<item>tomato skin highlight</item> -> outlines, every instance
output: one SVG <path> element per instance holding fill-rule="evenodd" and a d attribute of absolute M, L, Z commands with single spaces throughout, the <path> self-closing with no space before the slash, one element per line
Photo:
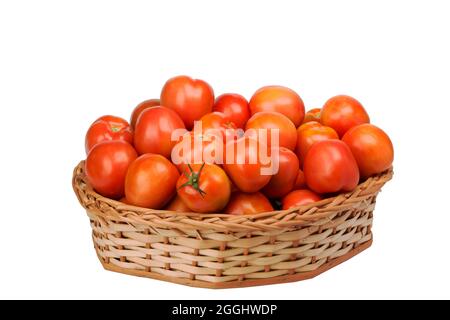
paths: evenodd
<path fill-rule="evenodd" d="M 335 130 L 330 127 L 324 126 L 317 122 L 312 121 L 302 125 L 297 129 L 297 140 L 296 153 L 302 164 L 305 157 L 307 153 L 313 144 L 319 141 L 331 139 L 339 139 L 339 137 Z"/>
<path fill-rule="evenodd" d="M 175 111 L 176 111 L 183 121 L 188 130 L 192 130 L 195 121 L 199 119 L 206 114 L 212 112 L 214 101 L 214 93 L 212 88 L 209 84 L 202 80 L 197 79 L 193 79 L 187 76 L 178 76 L 170 79 L 166 82 L 162 90 L 160 99 L 162 105 Z"/>
<path fill-rule="evenodd" d="M 174 130 L 181 129 L 185 129 L 184 123 L 176 112 L 168 108 L 159 106 L 146 109 L 140 115 L 136 124 L 134 135 L 134 141 L 136 149 L 139 154 L 152 153 L 159 154 L 167 158 L 170 158 L 172 149 L 177 142 L 178 141 L 172 141 L 172 134 Z"/>
<path fill-rule="evenodd" d="M 227 204 L 230 198 L 231 192 L 231 184 L 229 179 L 223 169 L 216 165 L 212 164 L 193 164 L 189 166 L 189 171 L 185 171 L 179 178 L 177 182 L 177 194 L 185 204 L 189 207 L 191 211 L 200 213 L 217 212 L 221 211 Z"/>
<path fill-rule="evenodd" d="M 124 187 L 126 174 L 129 167 L 133 161 L 137 158 L 137 154 L 133 147 L 127 142 L 119 140 L 113 141 L 105 141 L 94 146 L 89 153 L 85 163 L 86 175 L 89 182 L 96 191 L 103 196 L 114 199 L 120 199 L 124 194 Z"/>
<path fill-rule="evenodd" d="M 164 207 L 169 200 L 173 197 L 176 192 L 176 185 L 179 175 L 178 170 L 171 162 L 161 155 L 151 153 L 142 155 L 131 164 L 128 170 L 125 181 L 125 193 L 127 201 L 132 205 L 153 209 L 160 209 Z"/>
<path fill-rule="evenodd" d="M 169 211 L 180 212 L 191 212 L 191 210 L 182 200 L 177 194 L 175 197 L 164 209 Z"/>
<path fill-rule="evenodd" d="M 132 129 L 134 130 L 137 120 L 141 113 L 145 110 L 152 107 L 159 106 L 161 105 L 160 99 L 150 99 L 142 102 L 137 105 L 133 111 L 130 120 L 130 124 Z"/>
<path fill-rule="evenodd" d="M 119 117 L 108 115 L 101 117 L 94 121 L 88 130 L 85 137 L 85 147 L 86 155 L 97 144 L 105 141 L 122 140 L 127 142 L 133 145 L 133 134 L 130 126 L 127 121 Z"/>
<path fill-rule="evenodd" d="M 264 149 L 265 145 L 253 137 L 244 136 L 232 142 L 227 143 L 225 147 L 225 160 L 223 166 L 224 169 L 236 187 L 241 191 L 248 193 L 256 192 L 262 189 L 271 179 L 271 175 L 263 175 L 261 171 L 262 168 L 267 168 L 271 166 L 271 160 L 269 159 L 266 165 L 261 157 L 259 150 Z M 227 162 L 230 152 L 233 156 L 232 163 Z M 243 147 L 243 153 L 238 153 L 241 143 Z M 251 157 L 255 157 L 255 163 L 250 163 Z"/>
<path fill-rule="evenodd" d="M 320 194 L 326 193 L 343 192 L 352 191 L 358 184 L 360 176 L 357 163 L 349 147 L 343 142 L 339 140 L 324 140 L 315 143 L 308 152 L 304 161 L 303 169 L 307 186 L 313 191 Z"/>
<path fill-rule="evenodd" d="M 226 93 L 228 94 L 223 94 L 216 98 L 215 105 L 214 103 L 213 111 L 223 112 L 227 118 L 236 125 L 237 129 L 238 128 L 244 129 L 247 122 L 251 115 L 248 102 L 242 95 L 230 93 Z"/>
<path fill-rule="evenodd" d="M 393 162 L 394 156 L 394 151 L 392 143 L 389 137 L 382 129 L 370 124 L 363 124 L 352 128 L 346 133 L 342 139 L 350 148 L 358 164 L 360 174 L 362 178 L 367 178 L 371 176 L 382 172 L 390 168 Z"/>
<path fill-rule="evenodd" d="M 268 130 L 267 139 L 268 139 L 267 144 L 269 148 L 272 147 L 271 142 L 271 130 L 275 129 L 279 129 L 279 147 L 283 147 L 287 148 L 291 150 L 295 150 L 297 142 L 297 136 L 296 129 L 293 123 L 285 116 L 279 113 L 275 112 L 258 112 L 251 117 L 248 121 L 246 127 L 246 134 L 251 133 L 251 129 L 256 130 L 265 129 L 263 130 Z"/>
<path fill-rule="evenodd" d="M 294 123 L 295 127 L 299 126 L 303 121 L 305 113 L 304 103 L 298 94 L 291 89 L 281 86 L 266 86 L 257 90 L 251 98 L 249 104 L 252 115 L 264 111 L 277 112 L 282 114 L 289 118 Z"/>
<path fill-rule="evenodd" d="M 272 150 L 272 153 L 278 152 L 279 165 L 279 169 L 277 173 L 271 177 L 269 183 L 261 190 L 265 195 L 270 198 L 280 198 L 284 196 L 290 192 L 294 188 L 298 173 L 299 173 L 299 161 L 296 155 L 290 150 L 286 148 L 281 147 L 281 148 Z"/>
<path fill-rule="evenodd" d="M 256 214 L 264 212 L 270 212 L 274 210 L 269 200 L 260 192 L 252 193 L 235 192 L 231 196 L 231 198 L 227 206 L 224 210 L 224 214 L 225 213 L 236 215 L 243 215 Z"/>
<path fill-rule="evenodd" d="M 333 128 L 338 134 L 340 138 L 352 127 L 365 123 L 370 123 L 370 118 L 366 111 L 360 102 L 352 97 L 344 95 L 339 95 L 329 99 L 325 104 L 322 109 L 320 122 L 324 125 Z"/>
<path fill-rule="evenodd" d="M 301 189 L 299 190 L 295 190 L 291 192 L 282 199 L 282 209 L 285 210 L 292 208 L 316 202 L 321 200 L 322 198 L 321 196 L 309 190 L 305 189 Z"/>

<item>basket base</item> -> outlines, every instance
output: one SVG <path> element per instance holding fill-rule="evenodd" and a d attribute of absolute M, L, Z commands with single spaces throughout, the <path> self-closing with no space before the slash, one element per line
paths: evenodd
<path fill-rule="evenodd" d="M 221 283 L 214 283 L 203 281 L 163 276 L 157 273 L 121 268 L 111 264 L 105 263 L 99 255 L 98 257 L 104 269 L 115 272 L 136 276 L 149 278 L 194 287 L 214 289 L 239 288 L 246 287 L 284 283 L 300 281 L 313 278 L 330 269 L 342 263 L 360 253 L 372 245 L 372 239 L 355 248 L 342 256 L 334 259 L 324 264 L 316 270 L 297 274 L 276 277 L 265 279 L 254 279 L 239 281 L 233 281 Z"/>

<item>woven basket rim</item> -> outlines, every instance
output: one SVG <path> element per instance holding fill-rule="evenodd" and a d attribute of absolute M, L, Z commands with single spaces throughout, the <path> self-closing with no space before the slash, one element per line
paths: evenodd
<path fill-rule="evenodd" d="M 280 210 L 249 215 L 232 215 L 224 213 L 210 213 L 178 212 L 163 210 L 158 210 L 139 207 L 122 203 L 122 202 L 104 197 L 96 192 L 88 182 L 84 172 L 84 159 L 74 168 L 72 183 L 75 192 L 81 205 L 86 209 L 92 211 L 97 215 L 110 219 L 121 220 L 129 223 L 146 224 L 148 219 L 161 219 L 166 221 L 183 220 L 188 223 L 194 223 L 195 229 L 208 226 L 195 226 L 199 222 L 205 221 L 210 227 L 218 221 L 226 221 L 230 228 L 247 225 L 249 230 L 272 230 L 300 225 L 325 218 L 333 214 L 337 209 L 344 210 L 354 208 L 360 205 L 362 201 L 370 196 L 378 193 L 383 185 L 393 177 L 393 167 L 380 174 L 371 177 L 358 185 L 352 192 L 342 193 L 317 202 L 285 210 Z M 99 210 L 99 203 L 108 206 L 110 210 Z M 88 197 L 94 201 L 87 201 Z"/>

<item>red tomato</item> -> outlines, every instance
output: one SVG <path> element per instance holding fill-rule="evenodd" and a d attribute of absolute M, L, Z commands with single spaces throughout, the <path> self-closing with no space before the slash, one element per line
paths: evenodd
<path fill-rule="evenodd" d="M 295 149 L 297 140 L 297 136 L 296 129 L 293 123 L 285 116 L 279 113 L 275 112 L 260 112 L 253 115 L 248 121 L 246 126 L 246 134 L 253 136 L 256 136 L 250 132 L 252 131 L 247 131 L 251 129 L 255 130 L 264 129 L 268 129 L 267 138 L 268 139 L 267 144 L 270 148 L 272 145 L 272 129 L 279 130 L 279 147 L 285 147 L 291 150 Z"/>
<path fill-rule="evenodd" d="M 218 97 L 217 98 L 214 105 L 213 110 L 224 113 L 227 118 L 235 124 L 237 128 L 244 129 L 246 123 L 250 117 L 250 111 L 249 107 L 248 102 L 242 95 L 236 94 L 228 93 L 230 94 L 223 94 Z"/>
<path fill-rule="evenodd" d="M 295 127 L 299 126 L 302 122 L 305 114 L 304 103 L 298 94 L 294 91 L 288 88 L 280 86 L 267 86 L 261 88 L 255 92 L 251 99 L 249 104 L 252 115 L 258 112 L 265 111 L 279 112 L 289 118 L 294 123 Z"/>
<path fill-rule="evenodd" d="M 171 109 L 159 106 L 149 108 L 143 111 L 138 119 L 135 129 L 134 141 L 136 149 L 139 154 L 153 153 L 162 155 L 167 158 L 170 158 L 172 149 L 177 142 L 178 141 L 172 141 L 172 134 L 175 129 L 185 129 L 184 124 L 180 117 Z"/>
<path fill-rule="evenodd" d="M 176 111 L 184 122 L 187 129 L 192 130 L 195 121 L 200 119 L 204 115 L 211 112 L 214 104 L 214 92 L 210 85 L 204 81 L 196 79 L 193 79 L 187 76 L 178 76 L 168 80 L 163 87 L 161 94 L 161 104 Z"/>
<path fill-rule="evenodd" d="M 304 174 L 302 170 L 300 169 L 299 169 L 295 183 L 294 188 L 294 190 L 304 189 L 306 187 L 306 183 Z"/>
<path fill-rule="evenodd" d="M 91 125 L 87 132 L 85 139 L 85 145 L 86 155 L 97 144 L 104 141 L 122 140 L 127 142 L 131 144 L 133 143 L 133 135 L 130 126 L 127 121 L 119 117 L 107 115 L 99 118 Z"/>
<path fill-rule="evenodd" d="M 165 210 L 179 212 L 190 212 L 191 210 L 181 199 L 178 195 L 165 207 Z"/>
<path fill-rule="evenodd" d="M 330 139 L 339 139 L 339 137 L 335 130 L 330 127 L 324 126 L 316 122 L 309 122 L 302 125 L 297 129 L 297 141 L 296 154 L 302 163 L 307 153 L 313 144 L 319 141 Z"/>
<path fill-rule="evenodd" d="M 301 189 L 303 190 L 295 190 L 290 193 L 283 198 L 282 201 L 282 209 L 285 210 L 295 207 L 297 207 L 315 202 L 319 201 L 323 198 L 317 194 L 311 191 L 306 189 Z"/>
<path fill-rule="evenodd" d="M 359 172 L 357 163 L 349 147 L 343 142 L 339 140 L 324 140 L 315 143 L 308 152 L 304 161 L 304 165 L 303 169 L 308 187 L 312 190 L 318 193 L 329 193 L 353 190 L 357 185 L 359 181 Z"/>
<path fill-rule="evenodd" d="M 142 155 L 138 158 L 130 165 L 125 182 L 125 192 L 127 200 L 131 205 L 154 209 L 162 209 L 168 201 L 172 198 L 176 191 L 176 184 L 179 174 L 175 166 L 163 156 L 151 153 Z"/>
<path fill-rule="evenodd" d="M 274 174 L 271 178 L 269 182 L 262 190 L 265 195 L 270 198 L 280 198 L 284 196 L 292 190 L 293 190 L 297 177 L 299 170 L 299 161 L 296 155 L 290 150 L 286 148 L 281 147 L 272 151 L 272 164 L 274 161 L 274 156 L 278 153 L 279 168 L 278 172 Z"/>
<path fill-rule="evenodd" d="M 384 171 L 391 167 L 394 157 L 394 152 L 392 143 L 388 135 L 382 129 L 370 124 L 363 124 L 352 128 L 346 133 L 342 139 L 350 148 L 358 164 L 361 176 L 365 178 Z"/>
<path fill-rule="evenodd" d="M 270 202 L 263 194 L 259 192 L 253 193 L 247 193 L 237 192 L 232 194 L 231 198 L 227 206 L 224 210 L 224 213 L 232 214 L 237 215 L 244 215 L 255 214 L 265 212 L 270 212 L 274 210 Z"/>
<path fill-rule="evenodd" d="M 360 124 L 369 123 L 370 119 L 366 111 L 359 101 L 349 96 L 339 95 L 329 99 L 322 108 L 321 117 L 321 123 L 326 126 L 332 127 L 338 134 L 341 137 L 351 128 Z"/>
<path fill-rule="evenodd" d="M 215 164 L 223 164 L 224 145 L 222 137 L 213 133 L 197 134 L 193 131 L 192 131 L 185 134 L 178 143 L 174 146 L 172 154 L 172 161 L 178 168 L 181 173 L 186 170 L 186 164 L 200 164 L 204 163 Z"/>
<path fill-rule="evenodd" d="M 306 112 L 303 122 L 304 123 L 310 122 L 313 121 L 320 122 L 321 112 L 321 108 L 314 108 Z"/>
<path fill-rule="evenodd" d="M 267 147 L 256 139 L 251 137 L 245 136 L 225 145 L 225 159 L 223 167 L 228 175 L 239 190 L 244 192 L 251 193 L 258 191 L 264 187 L 270 180 L 271 176 L 269 172 L 271 172 L 270 168 L 272 164 Z M 267 172 L 263 172 L 265 168 Z"/>
<path fill-rule="evenodd" d="M 127 202 L 126 197 L 122 197 L 119 201 L 125 204 L 129 205 L 128 200 Z"/>
<path fill-rule="evenodd" d="M 226 174 L 219 166 L 212 164 L 194 164 L 192 165 L 188 165 L 189 171 L 185 171 L 178 180 L 177 185 L 178 195 L 182 200 L 192 211 L 201 213 L 214 212 L 219 212 L 226 206 L 229 200 L 231 192 L 231 184 Z"/>
<path fill-rule="evenodd" d="M 94 189 L 100 194 L 108 198 L 119 199 L 124 195 L 124 188 L 125 178 L 128 168 L 133 161 L 137 158 L 137 154 L 133 147 L 128 143 L 120 140 L 114 141 L 105 141 L 94 146 L 87 157 L 85 165 L 87 179 Z"/>
<path fill-rule="evenodd" d="M 150 99 L 142 102 L 136 106 L 132 113 L 130 120 L 131 127 L 134 129 L 138 118 L 143 111 L 151 107 L 157 106 L 161 106 L 160 99 Z"/>
<path fill-rule="evenodd" d="M 220 134 L 223 138 L 225 143 L 229 139 L 233 139 L 237 138 L 237 133 L 235 123 L 231 122 L 229 118 L 224 115 L 226 114 L 219 112 L 213 112 L 205 115 L 199 120 L 202 122 L 202 131 L 206 133 L 211 132 L 207 130 L 211 130 L 218 131 L 213 133 Z"/>

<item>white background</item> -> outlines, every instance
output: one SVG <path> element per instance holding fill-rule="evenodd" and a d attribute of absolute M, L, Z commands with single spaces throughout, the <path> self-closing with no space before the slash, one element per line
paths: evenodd
<path fill-rule="evenodd" d="M 448 1 L 241 1 L 0 1 L 0 113 L 1 117 L 0 196 L 0 298 L 49 298 L 242 299 L 379 298 L 450 298 L 450 265 L 449 153 L 450 25 Z M 207 80 L 218 94 L 229 91 L 242 93 L 248 98 L 261 85 L 280 84 L 293 88 L 302 96 L 308 109 L 322 105 L 327 98 L 342 93 L 354 96 L 364 104 L 373 122 L 389 133 L 395 145 L 395 176 L 379 196 L 375 214 L 374 245 L 366 252 L 315 279 L 296 283 L 253 288 L 215 291 L 187 287 L 102 271 L 91 242 L 89 222 L 71 189 L 72 168 L 84 157 L 84 134 L 91 121 L 104 114 L 113 114 L 128 118 L 131 111 L 141 100 L 157 97 L 165 80 L 179 73 Z"/>

